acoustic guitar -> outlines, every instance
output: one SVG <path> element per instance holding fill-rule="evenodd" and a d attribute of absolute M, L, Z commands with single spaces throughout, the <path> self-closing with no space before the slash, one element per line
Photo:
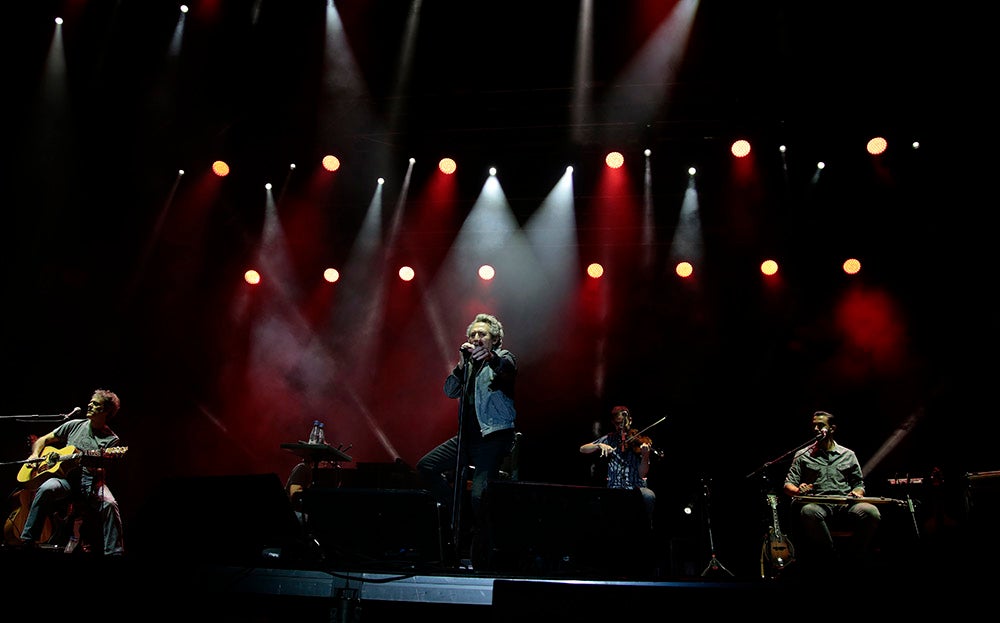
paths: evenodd
<path fill-rule="evenodd" d="M 38 459 L 24 463 L 20 469 L 16 480 L 27 489 L 34 490 L 47 479 L 55 476 L 64 477 L 80 464 L 83 457 L 109 458 L 123 456 L 128 450 L 128 446 L 118 446 L 92 451 L 77 450 L 74 446 L 68 445 L 62 448 L 47 447 L 43 449 Z"/>
<path fill-rule="evenodd" d="M 764 539 L 761 561 L 761 577 L 775 577 L 793 563 L 795 555 L 792 543 L 781 531 L 778 514 L 777 499 L 776 494 L 768 494 L 767 499 L 772 515 L 771 525 Z"/>

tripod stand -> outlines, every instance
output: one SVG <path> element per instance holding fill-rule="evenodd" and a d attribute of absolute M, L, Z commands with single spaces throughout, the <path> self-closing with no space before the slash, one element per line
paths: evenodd
<path fill-rule="evenodd" d="M 710 481 L 702 478 L 703 493 L 705 500 L 705 508 L 704 512 L 709 548 L 710 559 L 707 565 L 700 575 L 704 578 L 710 574 L 717 575 L 724 574 L 730 577 L 734 576 L 719 560 L 716 554 L 712 529 L 711 525 L 710 490 Z"/>

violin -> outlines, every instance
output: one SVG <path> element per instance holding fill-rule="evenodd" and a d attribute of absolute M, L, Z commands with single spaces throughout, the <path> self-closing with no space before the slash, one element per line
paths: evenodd
<path fill-rule="evenodd" d="M 622 445 L 622 451 L 630 449 L 637 454 L 641 454 L 641 447 L 647 444 L 650 448 L 650 455 L 656 458 L 663 458 L 664 454 L 662 449 L 653 448 L 653 440 L 648 436 L 642 435 L 642 431 L 635 429 L 629 429 Z"/>
<path fill-rule="evenodd" d="M 641 446 L 646 444 L 652 447 L 653 442 L 651 438 L 647 436 L 641 435 L 639 429 L 629 429 L 626 433 L 626 438 L 625 445 L 626 449 L 630 449 L 637 454 L 641 453 Z"/>

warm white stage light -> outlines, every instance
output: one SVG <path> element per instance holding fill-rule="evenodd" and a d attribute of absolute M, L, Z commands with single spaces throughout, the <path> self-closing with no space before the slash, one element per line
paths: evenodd
<path fill-rule="evenodd" d="M 588 276 L 595 279 L 599 278 L 604 274 L 604 269 L 602 265 L 598 263 L 591 263 L 587 268 L 587 272 Z"/>
<path fill-rule="evenodd" d="M 693 273 L 693 265 L 686 261 L 682 261 L 677 264 L 675 268 L 675 273 L 682 278 L 686 278 L 690 277 Z"/>
<path fill-rule="evenodd" d="M 398 274 L 401 279 L 405 281 L 411 281 L 415 276 L 415 270 L 408 266 L 404 266 L 399 269 Z"/>
<path fill-rule="evenodd" d="M 456 171 L 457 167 L 456 163 L 453 159 L 445 157 L 447 158 L 442 158 L 439 162 L 438 167 L 441 172 L 447 175 L 451 175 Z"/>
<path fill-rule="evenodd" d="M 328 268 L 324 270 L 323 275 L 326 282 L 333 283 L 338 281 L 340 276 L 339 271 L 333 268 Z"/>
<path fill-rule="evenodd" d="M 244 274 L 244 278 L 246 283 L 253 285 L 259 284 L 261 280 L 261 276 L 259 272 L 252 269 L 248 269 Z"/>
<path fill-rule="evenodd" d="M 771 276 L 775 275 L 778 271 L 778 265 L 776 261 L 771 259 L 763 261 L 760 268 L 762 274 L 766 275 Z"/>
<path fill-rule="evenodd" d="M 858 259 L 854 258 L 848 258 L 843 264 L 843 269 L 846 274 L 852 275 L 856 274 L 860 271 L 861 267 L 861 263 Z"/>
<path fill-rule="evenodd" d="M 609 153 L 608 153 L 605 159 L 605 162 L 608 167 L 613 169 L 617 169 L 623 166 L 624 162 L 624 156 L 620 152 L 614 151 Z"/>
<path fill-rule="evenodd" d="M 730 150 L 733 155 L 738 158 L 742 158 L 748 156 L 751 151 L 751 147 L 750 142 L 744 139 L 740 139 L 733 143 Z"/>
<path fill-rule="evenodd" d="M 492 280 L 495 276 L 495 270 L 492 266 L 488 265 L 484 265 L 479 268 L 478 273 L 480 278 L 487 281 Z"/>
<path fill-rule="evenodd" d="M 879 155 L 885 152 L 887 148 L 887 142 L 885 138 L 881 137 L 874 137 L 868 141 L 866 145 L 866 149 L 870 155 Z"/>

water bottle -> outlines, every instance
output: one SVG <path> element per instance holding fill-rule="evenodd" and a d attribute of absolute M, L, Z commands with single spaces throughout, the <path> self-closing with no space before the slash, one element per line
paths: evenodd
<path fill-rule="evenodd" d="M 322 443 L 323 432 L 322 428 L 323 426 L 322 422 L 318 420 L 314 420 L 308 439 L 308 444 L 317 444 Z"/>

